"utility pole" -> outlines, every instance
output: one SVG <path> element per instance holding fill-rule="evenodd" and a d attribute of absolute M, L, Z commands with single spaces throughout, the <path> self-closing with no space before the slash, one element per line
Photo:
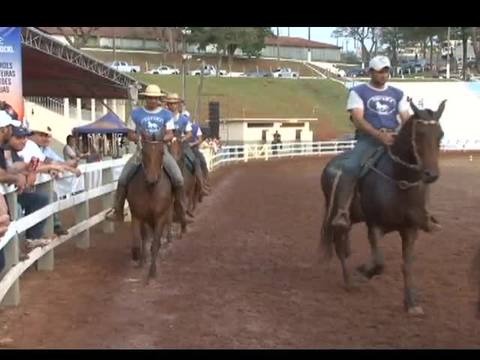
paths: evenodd
<path fill-rule="evenodd" d="M 189 35 L 192 31 L 189 29 L 184 28 L 181 32 L 182 32 L 182 53 L 183 51 L 182 58 L 182 98 L 186 105 L 186 69 L 185 64 L 186 60 L 191 58 L 191 56 L 187 54 L 185 47 L 185 35 Z"/>
<path fill-rule="evenodd" d="M 279 27 L 277 27 L 277 61 L 279 64 L 280 58 L 279 43 Z M 281 66 L 278 64 L 277 64 L 277 66 Z"/>
<path fill-rule="evenodd" d="M 115 27 L 113 27 L 113 61 L 116 61 L 116 40 Z"/>
<path fill-rule="evenodd" d="M 451 49 L 450 44 L 450 27 L 448 27 L 447 30 L 447 37 L 448 45 L 447 56 L 446 73 L 446 78 L 449 79 L 450 79 L 450 53 Z"/>
<path fill-rule="evenodd" d="M 290 27 L 286 28 L 288 29 L 288 37 L 290 37 Z"/>
<path fill-rule="evenodd" d="M 308 47 L 307 61 L 310 62 L 311 62 L 311 54 L 310 43 Z M 308 27 L 308 39 L 309 43 L 311 39 L 311 34 L 310 29 L 312 28 Z"/>

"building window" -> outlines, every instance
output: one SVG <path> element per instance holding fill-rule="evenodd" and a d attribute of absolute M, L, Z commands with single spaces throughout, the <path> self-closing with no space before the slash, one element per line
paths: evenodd
<path fill-rule="evenodd" d="M 249 128 L 262 127 L 273 127 L 273 123 L 247 123 L 247 127 Z"/>
<path fill-rule="evenodd" d="M 266 143 L 267 139 L 267 130 L 262 130 L 262 142 L 265 143 Z"/>
<path fill-rule="evenodd" d="M 304 127 L 304 123 L 283 123 L 282 122 L 281 127 L 302 127 L 302 128 Z"/>
<path fill-rule="evenodd" d="M 302 130 L 301 129 L 297 129 L 296 132 L 295 139 L 296 141 L 300 141 L 301 139 L 301 134 Z"/>

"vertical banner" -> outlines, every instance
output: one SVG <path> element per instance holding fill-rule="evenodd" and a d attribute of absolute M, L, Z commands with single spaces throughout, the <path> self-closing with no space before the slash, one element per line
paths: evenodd
<path fill-rule="evenodd" d="M 22 80 L 22 52 L 21 27 L 0 27 L 0 101 L 5 102 L 9 105 L 6 109 L 11 115 L 18 114 L 17 120 L 23 121 L 24 117 L 24 106 Z"/>

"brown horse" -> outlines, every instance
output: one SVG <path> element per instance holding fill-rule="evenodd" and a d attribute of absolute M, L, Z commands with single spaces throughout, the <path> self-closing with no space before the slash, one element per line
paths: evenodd
<path fill-rule="evenodd" d="M 163 139 L 164 135 L 163 131 L 153 135 L 142 134 L 142 167 L 138 170 L 129 183 L 127 197 L 132 216 L 132 224 L 135 244 L 132 248 L 132 256 L 135 261 L 138 257 L 140 268 L 144 265 L 146 254 L 146 244 L 148 239 L 152 237 L 150 270 L 148 274 L 147 281 L 156 276 L 156 260 L 161 244 L 161 240 L 165 227 L 171 218 L 173 209 L 173 199 L 172 186 L 169 178 L 163 168 L 164 144 Z"/>
<path fill-rule="evenodd" d="M 198 189 L 198 182 L 194 173 L 189 169 L 187 165 L 187 161 L 185 158 L 184 146 L 188 146 L 188 143 L 179 141 L 180 137 L 181 137 L 179 133 L 175 131 L 175 136 L 177 140 L 172 142 L 170 146 L 171 153 L 175 160 L 176 160 L 184 178 L 184 185 L 186 201 L 186 211 L 189 216 L 193 217 L 193 212 L 195 209 L 195 200 L 198 195 L 197 193 Z"/>
<path fill-rule="evenodd" d="M 378 244 L 385 234 L 395 231 L 399 232 L 402 241 L 404 288 L 404 304 L 409 314 L 423 314 L 423 309 L 417 305 L 414 292 L 412 267 L 414 244 L 420 230 L 427 221 L 426 207 L 429 184 L 437 180 L 439 173 L 438 157 L 440 141 L 443 135 L 439 120 L 444 110 L 445 102 L 444 100 L 437 111 L 421 110 L 411 103 L 414 114 L 403 126 L 396 138 L 395 143 L 383 154 L 375 165 L 370 165 L 370 170 L 359 182 L 351 207 L 351 217 L 352 223 L 366 222 L 372 257 L 370 264 L 360 266 L 357 270 L 368 279 L 383 272 L 384 265 L 383 256 Z M 354 285 L 346 260 L 350 254 L 349 230 L 343 231 L 331 226 L 331 219 L 338 207 L 333 201 L 339 177 L 341 173 L 340 155 L 329 161 L 322 174 L 322 188 L 326 201 L 325 217 L 322 225 L 321 246 L 328 258 L 332 257 L 333 246 L 342 266 L 343 276 L 347 287 Z"/>

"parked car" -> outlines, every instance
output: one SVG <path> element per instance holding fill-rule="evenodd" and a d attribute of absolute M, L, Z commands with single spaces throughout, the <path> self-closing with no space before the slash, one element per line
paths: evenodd
<path fill-rule="evenodd" d="M 359 68 L 355 68 L 353 69 L 349 69 L 346 73 L 346 77 L 354 78 L 359 77 L 363 77 L 368 76 L 368 75 L 364 69 Z"/>
<path fill-rule="evenodd" d="M 292 71 L 292 69 L 290 68 L 282 67 L 284 68 L 279 68 L 275 69 L 272 73 L 272 76 L 275 78 L 298 78 L 299 76 L 298 72 Z"/>
<path fill-rule="evenodd" d="M 189 74 L 195 76 L 199 76 L 203 73 L 204 76 L 216 76 L 217 74 L 217 70 L 215 66 L 206 64 L 203 69 L 201 68 L 190 71 Z M 218 73 L 221 76 L 227 75 L 227 71 L 225 70 L 219 70 Z"/>
<path fill-rule="evenodd" d="M 127 64 L 129 63 L 125 61 L 113 61 L 115 62 L 107 63 L 106 65 L 118 71 L 125 72 L 131 72 L 133 73 L 140 72 L 140 66 Z"/>
<path fill-rule="evenodd" d="M 169 66 L 167 65 L 162 65 L 158 67 L 150 70 L 146 72 L 147 74 L 162 75 L 176 75 L 180 74 L 180 70 Z"/>
<path fill-rule="evenodd" d="M 245 76 L 248 77 L 260 78 L 263 77 L 271 77 L 274 75 L 270 72 L 268 71 L 264 71 L 260 70 L 258 71 L 254 71 L 245 73 Z"/>

